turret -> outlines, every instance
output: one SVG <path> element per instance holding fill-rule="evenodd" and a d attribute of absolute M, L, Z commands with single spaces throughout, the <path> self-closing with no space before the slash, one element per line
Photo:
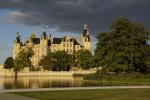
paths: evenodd
<path fill-rule="evenodd" d="M 84 49 L 87 49 L 91 51 L 91 39 L 89 33 L 88 25 L 86 24 L 84 24 L 84 27 L 82 35 L 82 45 Z"/>
<path fill-rule="evenodd" d="M 41 39 L 47 39 L 47 37 L 46 32 L 43 32 L 41 36 Z"/>
<path fill-rule="evenodd" d="M 51 43 L 53 43 L 53 37 L 51 33 L 49 36 L 49 38 Z"/>
<path fill-rule="evenodd" d="M 32 38 L 36 38 L 36 36 L 35 32 L 32 32 L 31 37 Z"/>
<path fill-rule="evenodd" d="M 44 54 L 44 57 L 47 53 L 48 47 L 48 38 L 46 34 L 46 32 L 43 32 L 41 36 L 40 43 L 41 55 L 43 56 Z"/>
<path fill-rule="evenodd" d="M 84 38 L 86 35 L 89 35 L 89 31 L 88 26 L 87 24 L 84 24 L 84 29 L 82 34 Z"/>
<path fill-rule="evenodd" d="M 47 46 L 48 42 L 48 38 L 46 34 L 46 32 L 43 32 L 41 36 L 40 43 L 41 45 L 46 46 Z"/>
<path fill-rule="evenodd" d="M 14 39 L 13 48 L 13 58 L 15 58 L 20 51 L 22 43 L 19 33 L 18 31 L 17 33 L 15 41 Z"/>
<path fill-rule="evenodd" d="M 14 43 L 21 43 L 21 39 L 19 33 L 20 32 L 17 32 L 16 36 L 16 40 L 15 38 Z"/>

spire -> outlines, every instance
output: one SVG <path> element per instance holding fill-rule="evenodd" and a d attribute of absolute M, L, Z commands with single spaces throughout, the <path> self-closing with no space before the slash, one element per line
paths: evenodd
<path fill-rule="evenodd" d="M 20 37 L 19 32 L 17 32 L 15 41 L 16 43 L 20 43 L 21 41 Z"/>
<path fill-rule="evenodd" d="M 47 27 L 44 23 L 42 26 L 42 31 L 45 32 L 46 32 L 46 29 Z"/>
<path fill-rule="evenodd" d="M 87 23 L 84 24 L 84 29 L 82 34 L 83 36 L 84 37 L 88 35 L 89 35 L 89 31 Z"/>
<path fill-rule="evenodd" d="M 88 26 L 86 22 L 84 25 L 84 29 L 87 30 L 88 30 Z"/>
<path fill-rule="evenodd" d="M 16 34 L 16 37 L 20 38 L 20 35 L 18 31 Z"/>

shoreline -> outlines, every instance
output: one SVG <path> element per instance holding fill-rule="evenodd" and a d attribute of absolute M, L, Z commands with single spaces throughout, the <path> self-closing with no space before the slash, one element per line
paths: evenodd
<path fill-rule="evenodd" d="M 89 90 L 104 89 L 113 89 L 111 90 L 116 89 L 144 89 L 145 88 L 150 89 L 150 86 L 145 86 L 147 85 L 143 86 L 106 86 L 92 87 L 74 87 L 60 88 L 44 88 L 30 89 L 12 89 L 0 90 L 0 93 L 6 93 L 10 92 L 8 93 L 15 92 L 29 92 L 44 91 L 54 91 L 69 90 Z"/>
<path fill-rule="evenodd" d="M 40 77 L 49 76 L 53 76 L 58 77 L 56 76 L 60 77 L 60 76 L 64 77 L 68 77 L 76 75 L 82 75 L 95 73 L 97 71 L 44 71 L 46 72 L 42 71 L 31 71 L 29 72 L 18 72 L 18 77 Z M 0 72 L 0 77 L 15 77 L 15 72 L 11 71 L 6 71 L 8 72 Z"/>

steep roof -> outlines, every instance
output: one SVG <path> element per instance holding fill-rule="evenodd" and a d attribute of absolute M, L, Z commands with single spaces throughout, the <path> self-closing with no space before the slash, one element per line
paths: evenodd
<path fill-rule="evenodd" d="M 80 44 L 75 38 L 74 40 L 74 44 L 76 45 L 80 45 Z"/>
<path fill-rule="evenodd" d="M 86 35 L 85 41 L 86 41 L 90 42 L 91 40 L 90 41 L 90 36 L 88 35 Z"/>
<path fill-rule="evenodd" d="M 32 40 L 33 44 L 40 44 L 40 38 L 29 38 Z M 29 43 L 29 40 L 28 40 L 24 43 Z"/>
<path fill-rule="evenodd" d="M 40 38 L 32 38 L 33 43 L 36 44 L 40 44 Z"/>
<path fill-rule="evenodd" d="M 53 38 L 53 44 L 60 44 L 61 42 L 61 38 Z"/>

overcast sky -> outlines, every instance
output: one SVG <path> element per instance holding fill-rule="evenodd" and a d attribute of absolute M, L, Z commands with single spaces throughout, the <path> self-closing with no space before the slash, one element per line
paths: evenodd
<path fill-rule="evenodd" d="M 7 56 L 12 56 L 11 50 L 12 48 L 12 43 L 15 37 L 17 31 L 21 32 L 22 38 L 26 38 L 30 35 L 32 31 L 34 31 L 39 35 L 40 35 L 42 30 L 41 25 L 45 24 L 45 25 L 49 26 L 47 28 L 47 32 L 50 33 L 55 33 L 56 37 L 57 36 L 74 33 L 72 34 L 78 34 L 82 31 L 84 22 L 87 22 L 89 26 L 91 35 L 94 36 L 99 32 L 106 31 L 108 31 L 111 24 L 113 20 L 119 17 L 126 17 L 130 20 L 134 22 L 137 22 L 143 24 L 148 30 L 150 27 L 150 0 L 0 0 L 0 57 L 0 63 L 2 63 Z"/>

